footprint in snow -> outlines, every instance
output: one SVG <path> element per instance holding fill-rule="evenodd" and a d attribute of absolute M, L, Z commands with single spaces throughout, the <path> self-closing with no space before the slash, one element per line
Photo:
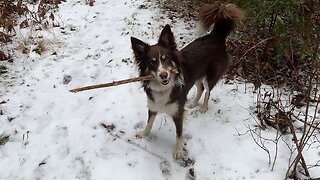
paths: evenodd
<path fill-rule="evenodd" d="M 171 170 L 170 163 L 167 161 L 162 161 L 160 164 L 160 169 L 163 176 L 167 177 L 171 175 L 170 168 Z"/>
<path fill-rule="evenodd" d="M 63 84 L 66 85 L 70 83 L 72 79 L 72 76 L 68 75 L 64 75 L 63 80 Z"/>
<path fill-rule="evenodd" d="M 143 128 L 145 124 L 145 122 L 141 121 L 139 122 L 134 125 L 134 129 L 143 129 Z"/>
<path fill-rule="evenodd" d="M 216 99 L 212 99 L 215 105 L 216 104 L 217 104 L 221 102 L 220 98 L 214 98 Z"/>

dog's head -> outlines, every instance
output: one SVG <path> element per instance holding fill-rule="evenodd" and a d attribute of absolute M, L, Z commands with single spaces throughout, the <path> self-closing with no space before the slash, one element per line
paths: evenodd
<path fill-rule="evenodd" d="M 182 85 L 183 81 L 178 54 L 174 37 L 169 25 L 166 25 L 163 29 L 159 38 L 158 43 L 154 45 L 150 45 L 136 38 L 131 37 L 132 48 L 134 53 L 135 59 L 140 71 L 140 76 L 143 76 L 151 74 L 154 75 L 157 81 L 161 86 L 166 87 L 171 87 L 178 84 Z"/>

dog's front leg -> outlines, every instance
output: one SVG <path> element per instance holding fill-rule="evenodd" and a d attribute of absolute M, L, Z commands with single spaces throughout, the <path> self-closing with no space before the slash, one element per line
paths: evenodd
<path fill-rule="evenodd" d="M 184 112 L 182 112 L 172 117 L 176 127 L 176 145 L 175 149 L 173 153 L 173 157 L 176 159 L 178 159 L 182 157 L 183 155 L 183 126 Z"/>
<path fill-rule="evenodd" d="M 140 132 L 136 135 L 139 138 L 143 138 L 149 135 L 153 125 L 155 119 L 157 114 L 157 112 L 154 112 L 150 110 L 148 110 L 148 119 L 147 124 L 144 130 Z"/>

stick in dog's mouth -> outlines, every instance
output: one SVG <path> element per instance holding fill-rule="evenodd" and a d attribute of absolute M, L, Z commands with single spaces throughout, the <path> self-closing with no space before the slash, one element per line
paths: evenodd
<path fill-rule="evenodd" d="M 175 74 L 179 74 L 179 73 L 178 69 L 172 69 L 171 72 Z"/>
<path fill-rule="evenodd" d="M 116 86 L 124 84 L 126 84 L 134 82 L 145 81 L 149 80 L 153 80 L 156 78 L 152 75 L 148 75 L 146 76 L 131 78 L 123 80 L 115 81 L 107 83 L 94 85 L 82 87 L 80 88 L 71 89 L 70 92 L 76 93 L 82 91 L 90 90 L 95 89 L 109 87 Z M 177 74 L 179 73 L 177 69 L 175 69 L 171 70 L 172 73 Z"/>

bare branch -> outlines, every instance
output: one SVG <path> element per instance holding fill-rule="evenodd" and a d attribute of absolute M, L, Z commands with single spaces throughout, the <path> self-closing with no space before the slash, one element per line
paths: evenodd
<path fill-rule="evenodd" d="M 139 77 L 131 78 L 123 80 L 115 81 L 109 83 L 94 85 L 82 87 L 81 88 L 71 89 L 70 92 L 76 93 L 82 91 L 90 90 L 94 89 L 103 88 L 107 87 L 116 86 L 129 83 L 141 81 L 152 80 L 155 78 L 153 75 L 147 75 L 149 76 L 145 76 Z"/>

